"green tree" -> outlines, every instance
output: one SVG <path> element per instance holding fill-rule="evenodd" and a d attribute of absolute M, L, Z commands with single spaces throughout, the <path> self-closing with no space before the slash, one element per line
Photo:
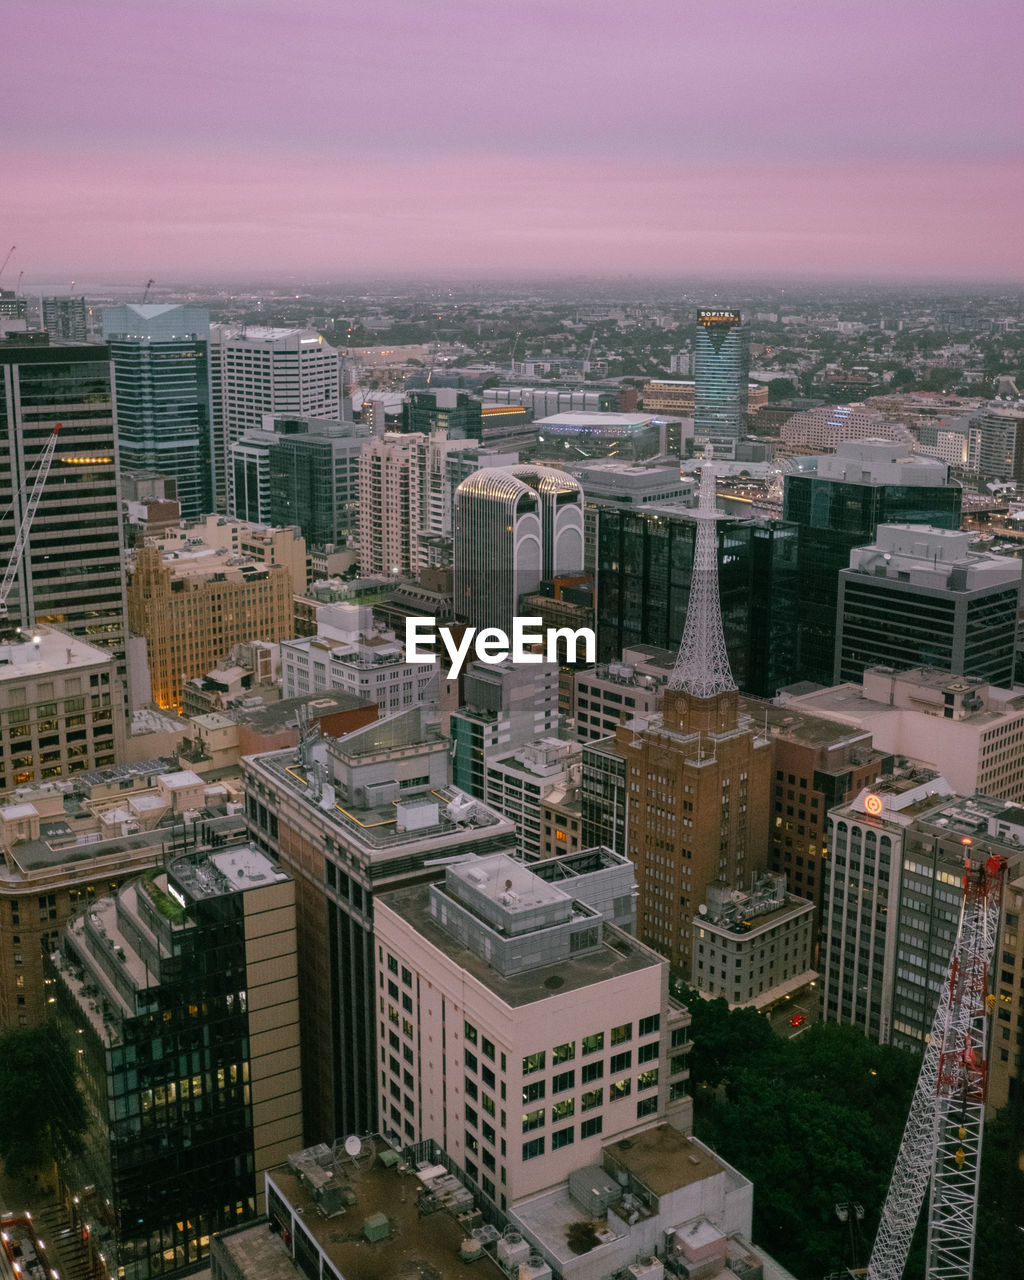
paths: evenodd
<path fill-rule="evenodd" d="M 788 399 L 796 394 L 796 387 L 792 379 L 780 377 L 771 379 L 768 383 L 769 400 L 778 401 Z"/>
<path fill-rule="evenodd" d="M 37 1027 L 15 1029 L 0 1036 L 0 1156 L 9 1175 L 16 1177 L 47 1165 L 59 1157 L 80 1154 L 87 1121 L 86 1107 L 76 1079 L 73 1055 L 60 1032 L 52 1023 Z"/>

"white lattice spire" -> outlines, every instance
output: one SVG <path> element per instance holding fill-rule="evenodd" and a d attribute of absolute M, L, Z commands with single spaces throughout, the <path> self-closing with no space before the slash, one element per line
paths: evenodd
<path fill-rule="evenodd" d="M 716 528 L 716 483 L 711 461 L 713 449 L 709 443 L 705 449 L 699 488 L 693 570 L 683 634 L 673 673 L 668 685 L 669 689 L 680 689 L 696 697 L 706 699 L 737 688 L 732 676 L 725 641 L 721 613 L 718 579 L 718 540 Z"/>

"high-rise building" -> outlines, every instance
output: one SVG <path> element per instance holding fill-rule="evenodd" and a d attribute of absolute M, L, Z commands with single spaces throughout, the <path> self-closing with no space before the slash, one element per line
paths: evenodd
<path fill-rule="evenodd" d="M 923 525 L 879 525 L 874 543 L 853 550 L 849 568 L 840 571 L 836 626 L 834 682 L 858 680 L 867 667 L 884 666 L 901 669 L 928 666 L 1009 688 L 1013 682 L 1016 633 L 1022 581 L 1022 564 L 1018 558 L 971 551 L 973 534 Z"/>
<path fill-rule="evenodd" d="M 519 664 L 506 660 L 498 664 L 471 663 L 466 670 L 463 683 L 462 706 L 450 716 L 452 779 L 455 785 L 482 800 L 486 796 L 487 761 L 494 755 L 558 732 L 558 668 L 554 663 Z"/>
<path fill-rule="evenodd" d="M 694 335 L 694 448 L 698 453 L 711 443 L 719 457 L 735 459 L 738 443 L 744 434 L 749 372 L 748 334 L 738 310 L 701 308 L 698 312 Z"/>
<path fill-rule="evenodd" d="M 242 761 L 250 839 L 273 855 L 296 881 L 306 1138 L 310 1141 L 332 1141 L 340 1135 L 376 1131 L 379 1081 L 376 1068 L 381 995 L 376 988 L 377 942 L 375 935 L 378 895 L 388 888 L 442 877 L 444 861 L 462 854 L 511 853 L 516 846 L 513 824 L 448 784 L 448 745 L 423 703 L 335 739 L 319 739 L 315 731 L 303 735 L 298 747 L 247 757 Z"/>
<path fill-rule="evenodd" d="M 419 536 L 423 522 L 423 477 L 421 463 L 421 446 L 426 446 L 426 437 L 418 433 L 389 433 L 376 436 L 362 447 L 359 463 L 359 520 L 360 568 L 363 575 L 414 576 L 420 560 Z"/>
<path fill-rule="evenodd" d="M 35 470 L 57 424 L 61 424 L 57 446 L 7 604 L 12 625 L 50 624 L 113 653 L 123 668 L 127 628 L 124 571 L 124 551 L 111 388 L 111 365 L 107 346 L 21 345 L 17 339 L 0 344 L 0 509 L 9 513 L 0 525 L 0 566 L 7 568 L 32 487 Z"/>
<path fill-rule="evenodd" d="M 404 431 L 428 433 L 444 430 L 450 438 L 480 441 L 482 434 L 482 402 L 467 392 L 454 388 L 442 387 L 435 389 L 409 391 L 404 410 Z"/>
<path fill-rule="evenodd" d="M 797 470 L 785 475 L 783 519 L 798 526 L 795 629 L 795 669 L 791 678 L 830 684 L 834 665 L 834 634 L 840 570 L 848 569 L 852 550 L 873 540 L 881 523 L 925 524 L 945 529 L 959 529 L 961 514 L 961 486 L 949 478 L 949 466 L 936 459 L 909 454 L 901 444 L 888 441 L 860 440 L 839 442 L 835 454 L 797 460 Z"/>
<path fill-rule="evenodd" d="M 103 334 L 109 345 L 114 368 L 115 408 L 121 467 L 126 470 L 151 470 L 174 478 L 183 517 L 193 520 L 213 510 L 213 469 L 208 345 L 209 315 L 206 309 L 195 305 L 127 305 L 103 309 Z"/>
<path fill-rule="evenodd" d="M 43 297 L 42 302 L 42 318 L 43 328 L 54 341 L 68 340 L 76 342 L 86 342 L 88 338 L 88 309 L 83 295 L 76 297 Z"/>
<path fill-rule="evenodd" d="M 180 857 L 96 901 L 66 927 L 54 985 L 58 1021 L 77 1047 L 78 1064 L 91 1121 L 81 1159 L 66 1160 L 60 1174 L 106 1243 L 110 1273 L 126 1280 L 191 1271 L 209 1253 L 211 1235 L 264 1211 L 264 1172 L 303 1144 L 294 882 L 263 853 L 246 846 Z"/>
<path fill-rule="evenodd" d="M 693 509 L 678 503 L 653 503 L 638 509 L 601 500 L 587 507 L 588 517 L 596 507 L 597 652 L 600 662 L 616 663 L 624 649 L 646 644 L 675 650 L 682 632 L 691 590 L 697 523 Z M 768 519 L 739 519 L 721 514 L 717 522 L 720 605 L 732 671 L 741 690 L 769 698 L 795 678 L 795 641 L 792 621 L 796 606 L 797 570 L 797 530 L 791 523 Z"/>
<path fill-rule="evenodd" d="M 970 433 L 977 438 L 977 470 L 981 479 L 1024 482 L 1024 405 L 1019 401 L 1014 405 L 991 404 L 970 418 Z"/>
<path fill-rule="evenodd" d="M 230 446 L 246 432 L 262 428 L 264 414 L 301 418 L 341 419 L 340 354 L 314 330 L 260 327 L 241 328 L 217 323 L 210 328 L 210 374 L 213 432 L 218 509 L 226 510 L 231 481 Z"/>
<path fill-rule="evenodd" d="M 718 590 L 715 484 L 712 466 L 705 461 L 701 480 L 691 588 L 679 655 L 664 696 L 664 711 L 646 723 L 631 721 L 616 728 L 616 753 L 623 761 L 626 848 L 637 869 L 639 891 L 637 935 L 689 972 L 692 958 L 692 918 L 713 880 L 741 886 L 768 861 L 772 744 L 740 709 L 725 644 Z M 589 785 L 585 757 L 582 786 Z"/>
<path fill-rule="evenodd" d="M 618 913 L 632 917 L 633 874 L 628 862 L 602 849 L 569 857 L 560 876 L 556 859 L 547 878 L 502 853 L 448 867 L 443 882 L 398 889 L 377 899 L 377 985 L 382 1001 L 378 1058 L 381 1124 L 402 1143 L 434 1139 L 499 1211 L 558 1182 L 598 1158 L 602 1146 L 645 1127 L 653 1116 L 669 1116 L 685 1131 L 690 1117 L 686 1053 L 672 1051 L 674 1031 L 685 1037 L 689 1012 L 668 1002 L 668 962 L 612 923 Z"/>
<path fill-rule="evenodd" d="M 498 627 L 510 634 L 520 596 L 536 590 L 542 580 L 582 572 L 584 546 L 582 492 L 579 482 L 564 472 L 546 468 L 521 466 L 509 468 L 486 468 L 473 473 L 456 489 L 453 525 L 455 585 L 454 597 L 456 616 L 476 627 Z"/>

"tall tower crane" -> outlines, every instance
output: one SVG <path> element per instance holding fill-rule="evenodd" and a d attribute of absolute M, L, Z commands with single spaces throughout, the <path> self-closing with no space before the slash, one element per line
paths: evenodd
<path fill-rule="evenodd" d="M 928 1219 L 926 1280 L 969 1280 L 972 1274 L 987 1077 L 988 1022 L 993 1002 L 988 990 L 988 972 L 996 944 L 1006 863 L 1003 858 L 973 851 L 966 840 L 961 914 L 950 965 L 946 975 L 867 1272 L 867 1280 L 897 1280 L 901 1278 L 927 1186 L 931 1187 Z"/>
<path fill-rule="evenodd" d="M 12 553 L 0 586 L 0 625 L 9 617 L 7 602 L 27 543 L 34 518 L 51 464 L 62 423 L 56 423 L 38 462 L 30 495 L 18 528 Z"/>

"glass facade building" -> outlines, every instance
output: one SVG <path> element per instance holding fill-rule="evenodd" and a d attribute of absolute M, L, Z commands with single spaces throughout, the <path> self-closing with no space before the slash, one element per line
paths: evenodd
<path fill-rule="evenodd" d="M 302 1144 L 293 883 L 268 858 L 245 845 L 205 855 L 186 855 L 124 886 L 69 923 L 52 972 L 56 1017 L 76 1053 L 90 1121 L 84 1154 L 60 1169 L 68 1193 L 79 1196 L 82 1216 L 94 1232 L 112 1273 L 126 1280 L 191 1270 L 208 1254 L 211 1234 L 256 1216 L 262 1208 L 262 1171 Z"/>
<path fill-rule="evenodd" d="M 699 309 L 694 334 L 694 450 L 698 453 L 709 443 L 714 446 L 715 457 L 735 459 L 737 443 L 744 433 L 749 371 L 748 332 L 743 325 L 740 312 L 729 309 Z"/>
<path fill-rule="evenodd" d="M 123 665 L 125 650 L 126 614 L 122 532 L 109 352 L 105 346 L 24 346 L 15 340 L 0 344 L 0 510 L 9 513 L 0 524 L 0 564 L 8 565 L 38 462 L 58 422 L 62 424 L 58 442 L 8 603 L 12 625 L 31 626 L 33 622 L 54 625 L 114 653 Z"/>
<path fill-rule="evenodd" d="M 900 470 L 926 464 L 933 474 L 926 483 L 899 482 L 899 471 L 888 466 L 877 471 L 866 457 L 864 467 L 857 458 L 857 479 L 817 474 L 825 459 L 800 459 L 801 472 L 785 476 L 783 519 L 798 526 L 796 599 L 796 672 L 792 678 L 828 685 L 832 682 L 840 571 L 848 569 L 853 548 L 872 542 L 881 523 L 930 525 L 944 529 L 958 529 L 961 521 L 961 488 L 945 479 L 947 468 L 928 459 L 917 459 Z M 841 463 L 844 446 L 840 444 L 836 457 Z M 893 469 L 891 481 L 885 474 Z"/>
<path fill-rule="evenodd" d="M 696 522 L 689 509 L 665 507 L 638 511 L 601 507 L 598 512 L 597 555 L 597 647 L 599 663 L 618 661 L 624 648 L 646 643 L 675 651 L 681 641 L 692 577 Z M 720 603 L 730 665 L 739 689 L 762 696 L 772 696 L 792 679 L 794 656 L 793 618 L 797 580 L 797 530 L 782 521 L 744 521 L 725 518 L 718 522 Z"/>
<path fill-rule="evenodd" d="M 113 361 L 116 416 L 121 465 L 125 470 L 151 470 L 175 478 L 183 518 L 194 520 L 212 511 L 213 491 L 211 417 L 208 344 L 209 318 L 206 309 L 189 305 L 173 306 L 128 305 L 103 309 L 103 329 Z"/>

